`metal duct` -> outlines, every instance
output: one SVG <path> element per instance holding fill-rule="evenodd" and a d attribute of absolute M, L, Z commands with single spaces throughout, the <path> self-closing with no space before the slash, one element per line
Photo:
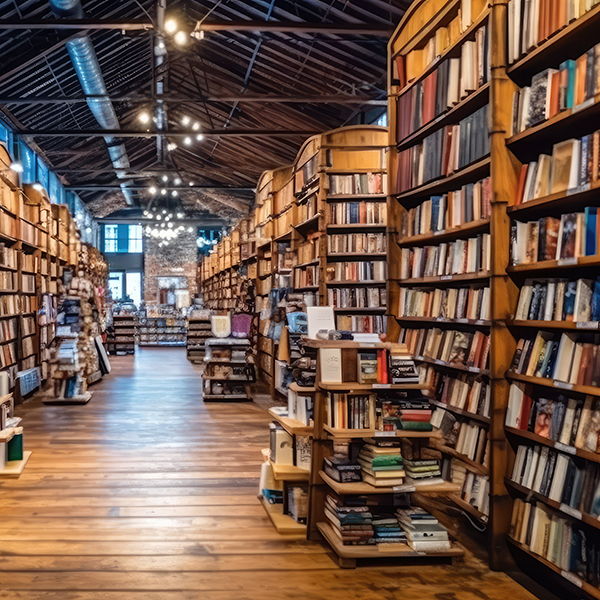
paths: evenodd
<path fill-rule="evenodd" d="M 120 129 L 120 125 L 112 103 L 108 97 L 108 93 L 94 47 L 90 39 L 86 34 L 78 38 L 67 42 L 66 48 L 85 95 L 102 96 L 107 98 L 90 98 L 86 100 L 87 104 L 100 126 L 104 129 Z M 105 140 L 110 158 L 119 179 L 124 178 L 130 166 L 125 145 L 112 136 L 105 136 Z M 53 11 L 58 17 L 71 18 L 82 18 L 84 14 L 80 0 L 48 0 Z M 134 205 L 132 192 L 127 188 L 125 183 L 121 183 L 120 187 L 128 205 Z"/>

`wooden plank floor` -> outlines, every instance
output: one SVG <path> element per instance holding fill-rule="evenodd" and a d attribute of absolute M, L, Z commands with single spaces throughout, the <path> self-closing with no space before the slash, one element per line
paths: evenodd
<path fill-rule="evenodd" d="M 275 592 L 282 599 L 407 600 L 501 600 L 529 600 L 534 598 L 506 575 L 493 573 L 471 555 L 453 565 L 371 565 L 353 570 L 340 570 L 325 544 L 288 540 L 277 534 L 256 498 L 260 465 L 260 448 L 268 444 L 268 413 L 255 404 L 205 404 L 201 401 L 199 370 L 186 361 L 183 349 L 138 349 L 136 357 L 111 357 L 113 372 L 93 388 L 94 396 L 87 406 L 49 407 L 34 399 L 16 410 L 24 418 L 25 446 L 34 454 L 19 480 L 0 480 L 0 598 L 30 600 L 262 600 Z"/>

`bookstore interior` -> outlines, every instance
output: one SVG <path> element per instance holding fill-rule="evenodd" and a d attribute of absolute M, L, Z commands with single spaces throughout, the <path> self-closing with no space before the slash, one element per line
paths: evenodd
<path fill-rule="evenodd" d="M 119 3 L 72 0 L 0 1 L 0 587 L 7 598 L 132 599 L 259 599 L 271 585 L 285 598 L 600 600 L 600 402 L 600 108 L 600 0 L 265 0 L 123 0 Z"/>

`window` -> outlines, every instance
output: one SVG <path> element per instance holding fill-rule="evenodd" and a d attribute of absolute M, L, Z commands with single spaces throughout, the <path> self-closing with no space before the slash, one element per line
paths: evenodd
<path fill-rule="evenodd" d="M 112 224 L 104 224 L 104 252 L 109 253 L 142 253 L 143 249 L 142 238 L 142 225 Z"/>
<path fill-rule="evenodd" d="M 387 112 L 384 112 L 377 120 L 374 125 L 380 126 L 387 127 L 388 124 L 387 119 Z"/>

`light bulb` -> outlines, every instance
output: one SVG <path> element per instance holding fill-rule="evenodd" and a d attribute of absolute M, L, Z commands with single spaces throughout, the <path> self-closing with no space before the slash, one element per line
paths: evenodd
<path fill-rule="evenodd" d="M 190 118 L 188 116 L 184 116 L 181 121 L 184 126 L 185 126 L 189 125 L 190 121 Z"/>
<path fill-rule="evenodd" d="M 162 177 L 162 181 L 165 182 L 169 181 L 168 180 L 168 176 L 167 175 L 163 175 Z"/>
<path fill-rule="evenodd" d="M 182 31 L 180 31 L 175 34 L 174 39 L 174 40 L 178 45 L 182 46 L 187 44 L 188 43 L 189 35 Z"/>
<path fill-rule="evenodd" d="M 196 140 L 198 141 L 202 141 L 204 138 L 205 137 L 201 134 L 197 134 L 199 135 L 196 135 Z"/>
<path fill-rule="evenodd" d="M 173 224 L 172 223 L 168 223 L 168 227 L 171 228 L 173 227 Z"/>
<path fill-rule="evenodd" d="M 140 113 L 138 119 L 144 124 L 146 124 L 150 122 L 151 118 L 150 114 L 146 111 L 144 111 Z"/>
<path fill-rule="evenodd" d="M 167 146 L 167 149 L 170 151 L 172 151 L 176 149 L 177 148 L 177 144 L 173 143 L 169 143 Z"/>
<path fill-rule="evenodd" d="M 191 137 L 188 136 L 184 138 L 184 143 L 185 145 L 189 145 L 193 142 L 192 141 Z"/>
<path fill-rule="evenodd" d="M 169 213 L 168 216 L 169 219 L 172 219 L 173 218 L 173 214 L 171 213 Z"/>
<path fill-rule="evenodd" d="M 167 191 L 167 190 L 163 188 L 162 190 L 161 188 L 161 195 L 166 195 Z"/>
<path fill-rule="evenodd" d="M 157 191 L 156 187 L 152 186 L 149 188 L 149 192 L 154 195 Z"/>
<path fill-rule="evenodd" d="M 22 173 L 24 169 L 22 163 L 18 162 L 12 162 L 10 166 L 10 169 L 18 173 Z"/>
<path fill-rule="evenodd" d="M 32 187 L 33 189 L 37 191 L 41 191 L 43 190 L 43 186 L 42 185 L 38 183 L 34 183 Z"/>
<path fill-rule="evenodd" d="M 178 192 L 175 190 L 172 191 L 172 196 L 175 197 L 179 196 L 178 195 Z"/>
<path fill-rule="evenodd" d="M 188 232 L 192 233 L 193 231 L 193 227 L 189 227 L 188 230 Z"/>
<path fill-rule="evenodd" d="M 177 216 L 180 220 L 181 219 L 184 217 L 184 214 L 180 212 L 178 214 L 177 212 Z"/>
<path fill-rule="evenodd" d="M 177 22 L 173 19 L 168 19 L 165 23 L 165 31 L 168 33 L 174 33 L 177 29 Z"/>
<path fill-rule="evenodd" d="M 192 181 L 190 181 L 189 184 L 190 187 L 193 187 L 194 186 L 194 182 Z"/>
<path fill-rule="evenodd" d="M 159 214 L 158 216 L 157 214 L 156 218 L 159 222 L 161 220 L 161 216 Z"/>
<path fill-rule="evenodd" d="M 174 184 L 177 185 L 181 185 L 182 181 L 181 179 L 177 177 L 177 178 L 174 179 Z"/>
<path fill-rule="evenodd" d="M 163 209 L 162 212 L 163 215 L 167 214 L 167 210 L 165 209 Z"/>
<path fill-rule="evenodd" d="M 192 129 L 196 131 L 199 130 L 200 126 L 199 122 L 194 122 L 193 126 L 192 124 Z"/>

